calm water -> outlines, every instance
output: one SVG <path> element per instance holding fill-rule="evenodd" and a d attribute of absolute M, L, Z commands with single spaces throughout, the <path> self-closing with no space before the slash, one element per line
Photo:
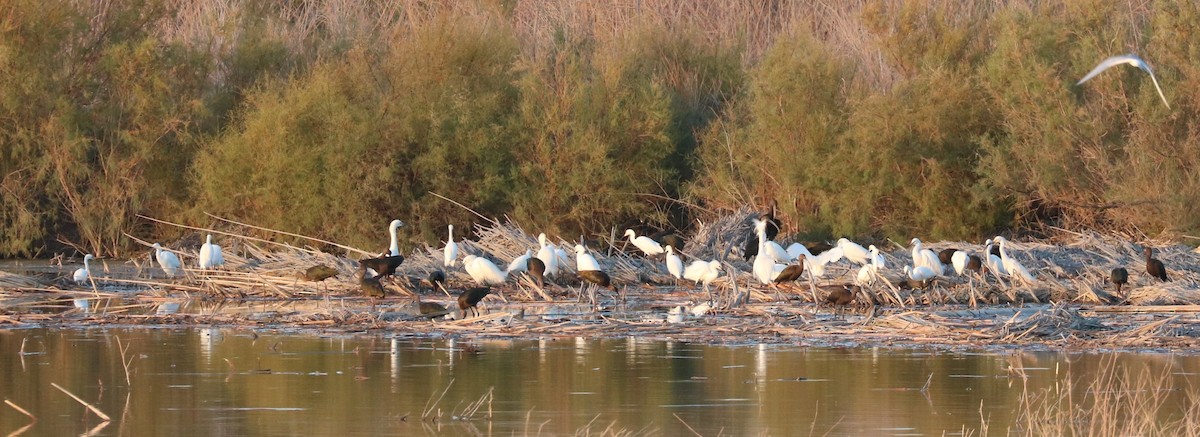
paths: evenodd
<path fill-rule="evenodd" d="M 475 341 L 374 336 L 352 337 L 258 333 L 240 329 L 158 329 L 33 329 L 0 331 L 0 395 L 40 417 L 25 435 L 64 435 L 94 432 L 98 435 L 463 435 L 572 435 L 581 430 L 598 433 L 606 429 L 664 435 L 690 435 L 689 426 L 704 435 L 951 435 L 980 426 L 981 407 L 996 435 L 1011 426 L 1023 385 L 1035 390 L 1060 383 L 1070 368 L 1076 375 L 1100 369 L 1101 361 L 1115 359 L 1119 365 L 1164 374 L 1186 386 L 1200 373 L 1200 357 L 1171 355 L 1022 353 L 974 354 L 888 349 L 805 348 L 780 346 L 712 346 L 633 339 L 584 340 Z M 0 434 L 14 432 L 30 421 L 10 407 L 0 405 Z M 107 426 L 50 383 L 61 385 L 114 418 Z M 127 383 L 119 344 L 127 345 L 131 383 Z M 460 419 L 480 398 L 485 400 L 469 419 Z M 1014 377 L 1010 367 L 1024 368 L 1029 381 Z"/>

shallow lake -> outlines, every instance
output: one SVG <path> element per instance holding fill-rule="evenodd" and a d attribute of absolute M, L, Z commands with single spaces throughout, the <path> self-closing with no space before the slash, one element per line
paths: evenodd
<path fill-rule="evenodd" d="M 1015 433 L 1021 430 L 1017 416 L 1032 393 L 1057 393 L 1073 379 L 1088 381 L 1115 368 L 1146 376 L 1165 391 L 1158 398 L 1162 408 L 1121 414 L 1154 414 L 1173 421 L 1194 405 L 1191 391 L 1170 388 L 1195 386 L 1200 356 L 1117 353 L 972 353 L 886 348 L 808 348 L 773 345 L 705 345 L 633 339 L 460 340 L 409 337 L 403 334 L 326 337 L 317 332 L 290 333 L 256 332 L 239 328 L 123 328 L 49 329 L 0 330 L 0 396 L 38 417 L 36 424 L 10 406 L 0 406 L 0 433 L 24 431 L 31 435 L 317 435 L 562 435 L 587 434 L 714 435 L 958 435 L 965 430 L 968 435 Z M 70 391 L 112 418 L 107 424 L 51 383 Z M 1076 383 L 1077 402 L 1083 402 L 1082 388 Z"/>

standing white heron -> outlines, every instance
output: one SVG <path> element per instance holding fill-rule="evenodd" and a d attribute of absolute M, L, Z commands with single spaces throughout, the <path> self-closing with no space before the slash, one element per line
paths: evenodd
<path fill-rule="evenodd" d="M 1170 107 L 1149 64 L 1134 54 L 1127 54 L 1123 55 L 1113 56 L 1102 61 L 1084 77 L 1076 83 L 1076 87 L 1080 85 L 1104 71 L 1116 65 L 1127 64 L 1138 68 L 1149 74 L 1156 89 L 1164 104 L 1169 110 Z"/>
<path fill-rule="evenodd" d="M 78 269 L 74 271 L 73 277 L 74 281 L 78 284 L 84 284 L 88 281 L 90 274 L 90 267 L 89 262 L 95 257 L 91 254 L 86 254 L 83 260 L 84 267 Z"/>
<path fill-rule="evenodd" d="M 559 265 L 559 258 L 557 255 L 555 245 L 547 242 L 547 238 L 545 233 L 541 233 L 538 237 L 540 248 L 535 256 L 545 264 L 545 275 L 552 276 L 557 276 Z"/>
<path fill-rule="evenodd" d="M 502 271 L 492 262 L 485 258 L 472 255 L 467 255 L 463 260 L 464 267 L 467 272 L 480 286 L 499 285 L 503 284 L 507 278 L 507 273 Z"/>
<path fill-rule="evenodd" d="M 913 238 L 910 243 L 913 245 L 912 251 L 913 263 L 914 268 L 923 266 L 927 267 L 937 275 L 942 275 L 944 272 L 944 267 L 941 263 L 936 253 L 931 250 L 923 248 L 922 243 L 918 238 Z"/>
<path fill-rule="evenodd" d="M 961 250 L 956 250 L 951 257 L 951 264 L 956 274 L 960 276 L 963 275 L 966 270 L 970 255 L 968 252 Z"/>
<path fill-rule="evenodd" d="M 997 237 L 997 240 L 989 239 L 985 241 L 985 253 L 986 257 L 984 263 L 985 266 L 988 270 L 993 272 L 1000 277 L 1008 275 L 1008 272 L 1000 256 L 993 254 L 992 249 L 995 241 L 997 241 L 1002 237 Z"/>
<path fill-rule="evenodd" d="M 399 227 L 403 226 L 404 223 L 399 219 L 395 219 L 389 223 L 390 244 L 389 245 L 389 256 L 396 256 L 400 255 L 397 232 Z"/>
<path fill-rule="evenodd" d="M 681 258 L 674 253 L 674 249 L 671 245 L 665 246 L 667 270 L 675 279 L 681 279 L 683 274 L 684 267 Z"/>
<path fill-rule="evenodd" d="M 707 261 L 699 260 L 695 260 L 686 267 L 684 271 L 683 277 L 694 282 L 703 284 L 705 290 L 708 291 L 709 284 L 714 280 L 719 277 L 722 267 L 719 261 L 715 260 Z"/>
<path fill-rule="evenodd" d="M 1009 256 L 1006 247 L 1007 240 L 1002 238 L 998 238 L 1002 264 L 1008 272 L 1010 277 L 1018 278 L 1027 284 L 1032 284 L 1037 278 L 1029 272 L 1019 261 Z"/>
<path fill-rule="evenodd" d="M 844 257 L 854 263 L 861 265 L 865 265 L 871 262 L 871 255 L 868 250 L 860 245 L 846 238 L 842 238 L 837 241 L 837 247 L 842 249 Z"/>
<path fill-rule="evenodd" d="M 160 266 L 169 277 L 173 277 L 179 273 L 182 266 L 178 256 L 171 252 L 163 249 L 159 243 L 154 243 L 152 246 L 155 250 L 156 259 Z"/>
<path fill-rule="evenodd" d="M 576 257 L 576 262 L 577 266 L 576 270 L 580 272 L 585 271 L 602 271 L 596 259 L 588 253 L 585 246 L 577 244 L 575 247 Z"/>
<path fill-rule="evenodd" d="M 218 245 L 212 243 L 212 234 L 207 234 L 206 241 L 201 247 L 199 253 L 199 267 L 202 269 L 206 269 L 215 268 L 224 264 L 222 248 Z"/>
<path fill-rule="evenodd" d="M 774 259 L 767 254 L 766 245 L 766 241 L 760 239 L 759 250 L 755 258 L 752 268 L 753 275 L 762 285 L 770 285 L 774 283 L 774 279 L 787 267 L 787 265 L 776 263 Z"/>
<path fill-rule="evenodd" d="M 511 261 L 508 266 L 507 271 L 509 274 L 526 272 L 528 269 L 528 261 L 532 256 L 532 249 L 527 249 L 525 253 Z"/>
<path fill-rule="evenodd" d="M 765 254 L 775 261 L 784 262 L 788 262 L 792 259 L 786 250 L 777 243 L 769 239 L 767 233 L 768 221 L 755 218 L 753 221 L 758 238 L 760 242 L 758 255 L 761 256 Z"/>
<path fill-rule="evenodd" d="M 448 237 L 446 245 L 444 249 L 444 267 L 452 267 L 456 265 L 459 251 L 457 243 L 455 243 L 453 233 L 453 226 L 451 223 L 448 227 Z"/>
<path fill-rule="evenodd" d="M 633 244 L 640 250 L 648 256 L 658 255 L 664 253 L 663 247 L 657 242 L 646 236 L 637 236 L 634 230 L 630 229 L 627 229 L 624 234 L 629 240 Z"/>

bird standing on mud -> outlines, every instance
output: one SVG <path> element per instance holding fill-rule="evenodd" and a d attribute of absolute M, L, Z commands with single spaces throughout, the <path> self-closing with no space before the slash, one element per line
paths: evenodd
<path fill-rule="evenodd" d="M 462 314 L 462 319 L 466 319 L 467 310 L 472 310 L 475 315 L 479 315 L 477 304 L 490 293 L 490 287 L 477 287 L 465 290 L 458 296 L 458 305 Z"/>
<path fill-rule="evenodd" d="M 1145 247 L 1143 251 L 1146 267 L 1146 272 L 1151 276 L 1165 282 L 1169 280 L 1164 264 L 1159 260 L 1152 257 L 1152 249 L 1149 247 Z"/>
<path fill-rule="evenodd" d="M 1128 283 L 1128 271 L 1123 267 L 1118 267 L 1113 269 L 1110 274 L 1110 280 L 1116 287 L 1116 291 L 1118 295 L 1120 295 L 1122 286 Z"/>
<path fill-rule="evenodd" d="M 359 281 L 360 287 L 365 296 L 372 298 L 372 303 L 374 307 L 374 299 L 378 298 L 382 298 L 386 296 L 385 290 L 380 280 L 383 275 L 370 275 L 365 264 L 360 264 L 357 275 L 360 277 Z"/>
<path fill-rule="evenodd" d="M 319 282 L 325 287 L 325 291 L 328 292 L 327 285 L 326 287 L 324 281 L 329 278 L 335 277 L 339 274 L 338 270 L 323 264 L 318 264 L 310 267 L 300 274 L 299 277 L 310 282 Z"/>

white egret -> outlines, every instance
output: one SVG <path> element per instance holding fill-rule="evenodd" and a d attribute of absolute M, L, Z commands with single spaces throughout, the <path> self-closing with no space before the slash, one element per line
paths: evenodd
<path fill-rule="evenodd" d="M 765 254 L 775 261 L 788 262 L 793 258 L 790 258 L 788 252 L 782 248 L 779 244 L 768 238 L 767 232 L 768 222 L 760 219 L 755 219 L 754 224 L 759 241 L 760 242 L 758 255 L 760 256 Z"/>
<path fill-rule="evenodd" d="M 456 265 L 459 251 L 457 243 L 454 241 L 453 230 L 453 226 L 451 223 L 448 227 L 448 239 L 444 251 L 444 267 L 452 267 Z"/>
<path fill-rule="evenodd" d="M 755 278 L 763 285 L 771 285 L 779 275 L 787 266 L 783 264 L 776 263 L 771 257 L 766 255 L 764 249 L 764 245 L 760 241 L 759 254 L 755 258 L 752 268 L 752 272 Z"/>
<path fill-rule="evenodd" d="M 557 276 L 559 265 L 558 258 L 555 245 L 547 242 L 547 238 L 545 233 L 541 233 L 538 238 L 540 249 L 535 256 L 542 261 L 545 266 L 545 275 L 552 276 Z"/>
<path fill-rule="evenodd" d="M 684 267 L 681 258 L 675 254 L 672 246 L 669 245 L 665 247 L 667 270 L 675 279 L 681 279 L 683 274 Z"/>
<path fill-rule="evenodd" d="M 88 281 L 90 274 L 90 260 L 94 259 L 94 256 L 91 254 L 86 254 L 83 260 L 84 267 L 78 269 L 74 271 L 73 277 L 74 281 L 79 284 L 84 284 Z"/>
<path fill-rule="evenodd" d="M 504 283 L 507 278 L 507 273 L 502 271 L 492 262 L 485 258 L 472 255 L 467 255 L 463 260 L 464 267 L 468 274 L 481 286 L 500 285 Z"/>
<path fill-rule="evenodd" d="M 813 255 L 808 249 L 807 247 L 800 243 L 792 243 L 785 250 L 790 260 L 794 260 L 800 258 L 800 256 L 812 257 Z"/>
<path fill-rule="evenodd" d="M 507 269 L 509 274 L 526 272 L 528 268 L 528 261 L 533 255 L 531 249 L 527 249 L 525 253 L 511 261 Z"/>
<path fill-rule="evenodd" d="M 396 256 L 400 255 L 397 233 L 399 227 L 403 226 L 404 223 L 399 219 L 395 219 L 389 223 L 390 244 L 389 245 L 389 256 Z"/>
<path fill-rule="evenodd" d="M 586 247 L 578 244 L 575 246 L 577 271 L 581 272 L 586 271 L 600 271 L 601 269 L 596 259 L 588 253 Z"/>
<path fill-rule="evenodd" d="M 631 229 L 627 229 L 624 234 L 629 240 L 633 244 L 646 255 L 651 256 L 664 253 L 663 247 L 657 242 L 646 236 L 637 236 L 635 232 Z"/>
<path fill-rule="evenodd" d="M 1160 97 L 1168 109 L 1171 109 L 1149 64 L 1134 54 L 1127 54 L 1110 57 L 1102 61 L 1084 77 L 1075 84 L 1078 86 L 1099 74 L 1107 69 L 1117 65 L 1128 64 L 1141 69 L 1149 74 L 1156 89 Z"/>
<path fill-rule="evenodd" d="M 911 267 L 907 265 L 904 268 L 904 272 L 909 281 L 910 285 L 916 288 L 921 288 L 927 286 L 934 277 L 938 276 L 932 269 L 927 266 L 921 266 Z"/>
<path fill-rule="evenodd" d="M 877 270 L 886 268 L 886 260 L 883 256 L 879 251 L 877 247 L 873 245 L 869 245 L 868 249 L 872 254 L 872 264 L 876 266 Z"/>
<path fill-rule="evenodd" d="M 154 243 L 152 246 L 155 250 L 156 259 L 160 266 L 169 277 L 173 277 L 179 273 L 181 269 L 181 263 L 177 255 L 169 251 L 163 249 L 159 243 Z"/>
<path fill-rule="evenodd" d="M 967 251 L 957 250 L 951 256 L 951 263 L 956 274 L 962 276 L 966 270 L 970 255 Z"/>
<path fill-rule="evenodd" d="M 826 266 L 830 263 L 839 261 L 843 256 L 843 250 L 839 247 L 834 247 L 818 255 L 804 258 L 805 268 L 814 278 L 823 276 L 826 270 Z"/>
<path fill-rule="evenodd" d="M 716 260 L 707 261 L 699 260 L 695 260 L 686 267 L 683 275 L 685 279 L 698 283 L 702 283 L 707 292 L 709 284 L 719 276 L 722 269 L 720 262 Z"/>
<path fill-rule="evenodd" d="M 923 266 L 927 267 L 937 275 L 943 274 L 944 268 L 936 254 L 931 250 L 923 248 L 921 241 L 917 238 L 913 238 L 910 243 L 913 245 L 912 254 L 914 268 Z"/>
<path fill-rule="evenodd" d="M 222 249 L 220 246 L 212 243 L 212 237 L 209 233 L 206 238 L 206 242 L 201 247 L 199 253 L 199 267 L 202 269 L 208 269 L 217 267 L 224 264 Z"/>
<path fill-rule="evenodd" d="M 868 250 L 860 245 L 845 238 L 842 238 L 837 241 L 837 247 L 842 249 L 844 257 L 854 263 L 864 265 L 871 262 L 870 254 Z"/>
<path fill-rule="evenodd" d="M 1000 238 L 999 245 L 1001 256 L 1001 260 L 1005 269 L 1006 269 L 1011 277 L 1019 278 L 1027 284 L 1032 284 L 1036 279 L 1019 261 L 1009 256 L 1006 249 L 1006 239 Z"/>
<path fill-rule="evenodd" d="M 985 267 L 989 270 L 1000 276 L 1006 276 L 1008 273 L 999 255 L 992 254 L 993 243 L 993 239 L 989 239 L 985 241 L 985 253 L 987 258 L 984 263 Z M 997 237 L 998 239 L 1002 237 Z"/>
<path fill-rule="evenodd" d="M 865 285 L 868 286 L 873 285 L 877 278 L 879 270 L 885 267 L 886 261 L 879 252 L 877 247 L 873 245 L 869 245 L 868 249 L 870 257 L 870 263 L 864 264 L 857 275 L 855 283 L 861 286 Z"/>

